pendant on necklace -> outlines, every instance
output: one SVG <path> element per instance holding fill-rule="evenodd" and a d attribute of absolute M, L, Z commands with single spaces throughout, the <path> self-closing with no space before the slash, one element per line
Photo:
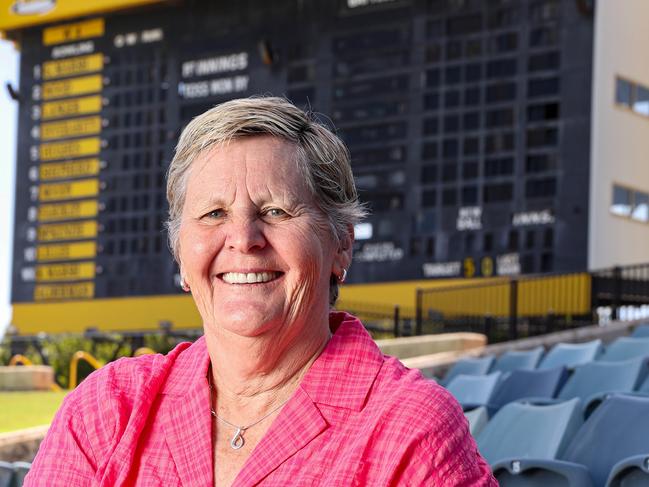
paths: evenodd
<path fill-rule="evenodd" d="M 241 428 L 237 428 L 237 430 L 230 442 L 230 445 L 232 449 L 237 450 L 241 449 L 244 446 L 245 442 L 244 438 L 243 438 L 242 434 L 245 430 Z"/>

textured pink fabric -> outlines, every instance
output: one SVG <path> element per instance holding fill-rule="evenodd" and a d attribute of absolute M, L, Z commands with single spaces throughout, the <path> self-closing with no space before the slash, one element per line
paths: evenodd
<path fill-rule="evenodd" d="M 403 485 L 414 486 L 497 486 L 496 482 L 477 450 L 460 407 L 445 390 L 416 371 L 407 369 L 398 360 L 383 355 L 357 319 L 344 313 L 331 313 L 331 324 L 334 335 L 239 473 L 234 486 L 295 486 Z M 154 355 L 119 360 L 94 373 L 67 397 L 38 453 L 26 481 L 25 486 L 173 486 L 212 487 L 213 477 L 209 393 L 206 378 L 209 361 L 204 338 L 193 344 L 181 344 L 166 356 Z"/>

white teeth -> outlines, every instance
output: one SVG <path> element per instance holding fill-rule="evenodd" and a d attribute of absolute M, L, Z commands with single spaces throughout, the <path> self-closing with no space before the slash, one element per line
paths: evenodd
<path fill-rule="evenodd" d="M 222 279 L 226 282 L 232 284 L 245 284 L 262 283 L 270 281 L 278 277 L 278 272 L 245 273 L 227 272 L 222 275 Z"/>

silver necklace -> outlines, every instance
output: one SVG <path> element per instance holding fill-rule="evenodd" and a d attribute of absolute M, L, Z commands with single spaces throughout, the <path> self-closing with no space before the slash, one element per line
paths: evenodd
<path fill-rule="evenodd" d="M 234 435 L 230 441 L 230 445 L 232 449 L 237 450 L 241 449 L 245 445 L 245 440 L 243 436 L 243 433 L 250 428 L 260 423 L 277 411 L 288 402 L 289 398 L 284 401 L 261 418 L 258 420 L 246 426 L 238 426 L 220 417 L 212 407 L 213 399 L 211 375 L 211 370 L 209 373 L 208 380 L 210 395 L 210 411 L 212 416 L 223 423 L 235 429 L 236 430 Z"/>

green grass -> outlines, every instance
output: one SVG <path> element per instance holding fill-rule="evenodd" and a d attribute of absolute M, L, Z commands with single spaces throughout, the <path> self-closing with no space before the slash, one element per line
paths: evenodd
<path fill-rule="evenodd" d="M 55 413 L 68 391 L 61 392 L 0 392 L 0 433 L 32 427 L 50 423 Z"/>

